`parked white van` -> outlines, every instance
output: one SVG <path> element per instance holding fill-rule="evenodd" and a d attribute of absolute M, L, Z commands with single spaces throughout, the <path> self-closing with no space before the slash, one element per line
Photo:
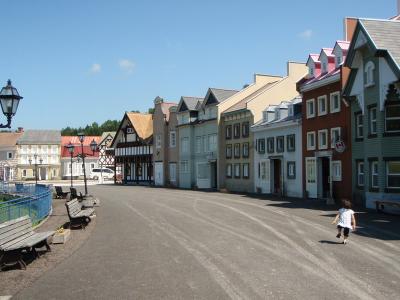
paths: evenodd
<path fill-rule="evenodd" d="M 112 169 L 106 168 L 93 168 L 89 176 L 90 179 L 98 180 L 102 175 L 103 179 L 113 179 L 114 177 L 114 172 Z"/>

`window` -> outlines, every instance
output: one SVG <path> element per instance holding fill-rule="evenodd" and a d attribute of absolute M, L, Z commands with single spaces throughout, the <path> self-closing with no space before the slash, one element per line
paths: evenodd
<path fill-rule="evenodd" d="M 174 131 L 170 131 L 170 143 L 169 141 L 170 148 L 175 148 L 176 146 L 176 132 Z"/>
<path fill-rule="evenodd" d="M 288 152 L 292 152 L 295 151 L 295 135 L 293 134 L 289 135 L 287 135 L 287 150 Z"/>
<path fill-rule="evenodd" d="M 234 127 L 233 126 L 234 130 L 234 138 L 240 138 L 240 123 L 235 124 L 233 125 Z"/>
<path fill-rule="evenodd" d="M 180 164 L 180 169 L 181 173 L 187 173 L 189 172 L 189 168 L 188 161 L 181 161 Z"/>
<path fill-rule="evenodd" d="M 315 145 L 315 132 L 307 132 L 307 150 L 315 150 L 316 146 Z"/>
<path fill-rule="evenodd" d="M 186 153 L 185 154 L 189 152 L 189 138 L 187 137 L 185 137 L 181 139 L 181 149 L 182 153 Z"/>
<path fill-rule="evenodd" d="M 227 125 L 226 128 L 226 139 L 231 139 L 232 137 L 232 125 Z"/>
<path fill-rule="evenodd" d="M 322 68 L 321 72 L 324 73 L 328 72 L 327 71 L 327 66 L 326 62 L 322 62 Z"/>
<path fill-rule="evenodd" d="M 287 178 L 290 179 L 295 179 L 296 177 L 296 173 L 295 162 L 293 161 L 288 161 L 287 164 Z"/>
<path fill-rule="evenodd" d="M 332 180 L 335 181 L 341 181 L 342 179 L 342 166 L 341 161 L 332 161 Z"/>
<path fill-rule="evenodd" d="M 337 92 L 330 94 L 330 113 L 333 113 L 340 112 L 341 108 L 340 93 L 341 92 Z"/>
<path fill-rule="evenodd" d="M 318 148 L 321 149 L 327 149 L 328 145 L 328 130 L 324 129 L 325 130 L 319 130 L 318 133 Z"/>
<path fill-rule="evenodd" d="M 226 177 L 231 178 L 232 176 L 232 164 L 228 164 L 226 170 Z"/>
<path fill-rule="evenodd" d="M 307 115 L 306 113 L 307 118 L 310 118 L 315 117 L 315 100 L 313 99 L 311 99 L 306 101 L 306 109 Z"/>
<path fill-rule="evenodd" d="M 161 148 L 161 135 L 159 134 L 157 135 L 156 136 L 156 148 L 158 148 L 156 149 Z"/>
<path fill-rule="evenodd" d="M 369 109 L 369 120 L 370 125 L 369 127 L 370 135 L 375 135 L 377 132 L 377 108 L 375 107 L 373 107 Z"/>
<path fill-rule="evenodd" d="M 363 116 L 360 112 L 358 115 L 357 113 L 355 117 L 356 127 L 356 138 L 363 138 Z"/>
<path fill-rule="evenodd" d="M 13 159 L 13 153 L 11 152 L 7 152 L 7 159 Z"/>
<path fill-rule="evenodd" d="M 280 152 L 284 152 L 284 136 L 279 136 L 276 138 L 277 144 L 277 152 L 282 153 Z"/>
<path fill-rule="evenodd" d="M 208 136 L 202 136 L 203 153 L 204 152 L 205 154 L 208 150 L 207 137 Z"/>
<path fill-rule="evenodd" d="M 314 77 L 314 68 L 313 67 L 309 67 L 309 73 L 310 77 Z"/>
<path fill-rule="evenodd" d="M 197 136 L 196 139 L 196 153 L 201 153 L 202 145 L 201 140 L 202 142 L 202 138 L 201 136 Z"/>
<path fill-rule="evenodd" d="M 373 62 L 371 61 L 369 61 L 365 66 L 365 85 L 366 87 L 373 86 L 374 84 L 374 72 L 375 66 Z"/>
<path fill-rule="evenodd" d="M 250 164 L 246 163 L 244 164 L 243 165 L 243 178 L 248 179 L 249 177 L 249 165 Z"/>
<path fill-rule="evenodd" d="M 22 176 L 25 177 L 27 176 L 27 170 L 25 169 L 23 170 L 22 171 Z"/>
<path fill-rule="evenodd" d="M 226 158 L 232 158 L 232 145 L 230 144 L 228 145 L 226 145 Z"/>
<path fill-rule="evenodd" d="M 339 56 L 336 56 L 336 67 L 340 66 L 341 62 L 342 64 L 342 59 L 341 55 L 337 55 Z"/>
<path fill-rule="evenodd" d="M 371 187 L 373 188 L 377 188 L 379 187 L 378 178 L 379 174 L 378 167 L 378 161 L 372 161 L 371 164 Z"/>
<path fill-rule="evenodd" d="M 240 178 L 240 164 L 235 164 L 234 167 L 234 174 L 235 178 Z"/>
<path fill-rule="evenodd" d="M 248 137 L 249 135 L 249 122 L 245 122 L 243 123 L 242 124 L 242 136 L 244 137 Z"/>
<path fill-rule="evenodd" d="M 172 182 L 176 182 L 176 163 L 170 163 L 169 166 L 169 173 L 170 181 Z"/>
<path fill-rule="evenodd" d="M 262 163 L 261 161 L 260 168 L 260 173 L 259 171 L 261 179 L 268 180 L 269 180 L 269 162 L 263 161 Z"/>
<path fill-rule="evenodd" d="M 400 132 L 400 104 L 395 104 L 397 105 L 387 105 L 385 108 L 385 131 L 388 132 Z"/>
<path fill-rule="evenodd" d="M 209 146 L 208 144 L 209 148 L 209 152 L 215 152 L 217 148 L 217 135 L 215 134 L 213 134 L 208 136 Z"/>
<path fill-rule="evenodd" d="M 240 158 L 240 144 L 238 143 L 237 142 L 234 146 L 234 157 L 236 158 Z"/>
<path fill-rule="evenodd" d="M 269 137 L 271 138 L 267 138 L 267 152 L 269 153 L 273 153 L 275 151 L 274 146 L 274 137 Z"/>
<path fill-rule="evenodd" d="M 242 154 L 243 158 L 248 158 L 249 156 L 249 143 L 243 143 L 243 147 Z"/>
<path fill-rule="evenodd" d="M 90 165 L 90 169 L 93 170 L 95 167 L 95 163 L 91 163 Z"/>
<path fill-rule="evenodd" d="M 394 188 L 399 189 L 400 187 L 400 161 L 387 161 L 386 166 L 387 164 L 387 187 L 390 188 Z"/>
<path fill-rule="evenodd" d="M 335 143 L 341 139 L 341 128 L 339 127 L 335 127 L 337 128 L 331 128 L 331 148 L 335 148 Z"/>
<path fill-rule="evenodd" d="M 364 186 L 364 162 L 362 161 L 358 161 L 357 164 L 357 185 L 360 186 Z"/>
<path fill-rule="evenodd" d="M 318 97 L 318 116 L 326 115 L 327 113 L 327 97 L 325 96 L 320 96 L 322 97 Z"/>
<path fill-rule="evenodd" d="M 259 153 L 261 154 L 265 153 L 265 139 L 258 139 L 257 142 L 257 148 Z"/>

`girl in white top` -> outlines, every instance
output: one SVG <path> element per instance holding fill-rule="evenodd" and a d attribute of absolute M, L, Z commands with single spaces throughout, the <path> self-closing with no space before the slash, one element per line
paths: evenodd
<path fill-rule="evenodd" d="M 351 203 L 347 200 L 343 200 L 342 202 L 343 206 L 339 211 L 334 220 L 332 223 L 333 224 L 337 223 L 337 227 L 338 231 L 337 238 L 340 238 L 343 230 L 344 237 L 343 244 L 346 244 L 349 234 L 351 228 L 354 232 L 356 228 L 356 221 L 354 216 L 354 212 L 351 208 Z"/>

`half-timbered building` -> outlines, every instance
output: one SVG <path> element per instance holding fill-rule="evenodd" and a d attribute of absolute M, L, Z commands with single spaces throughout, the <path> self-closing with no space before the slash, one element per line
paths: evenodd
<path fill-rule="evenodd" d="M 114 150 L 111 146 L 113 140 L 116 133 L 117 132 L 104 132 L 101 137 L 100 143 L 98 144 L 99 150 L 99 163 L 100 167 L 104 167 L 112 169 L 114 169 Z"/>
<path fill-rule="evenodd" d="M 120 124 L 119 128 L 111 145 L 115 152 L 115 158 L 114 163 L 115 170 L 121 170 L 121 176 L 116 176 L 116 180 L 124 184 L 134 183 L 139 184 L 152 184 L 154 179 L 153 176 L 153 125 L 152 114 L 132 113 L 126 112 Z"/>

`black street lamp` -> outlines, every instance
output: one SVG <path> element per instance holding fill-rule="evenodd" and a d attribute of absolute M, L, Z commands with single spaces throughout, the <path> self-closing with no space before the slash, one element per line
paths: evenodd
<path fill-rule="evenodd" d="M 37 161 L 38 155 L 36 154 L 34 154 L 34 164 L 35 170 L 34 168 L 35 172 L 35 183 L 37 186 L 38 179 L 37 172 L 38 174 L 37 169 L 38 164 Z M 39 164 L 42 164 L 43 161 L 41 157 L 39 160 Z M 32 162 L 32 159 L 29 159 L 29 163 L 31 166 Z"/>
<path fill-rule="evenodd" d="M 74 146 L 70 141 L 69 144 L 65 146 L 68 150 L 68 151 L 70 154 L 71 159 L 70 168 L 71 185 L 71 189 L 73 186 L 73 176 L 72 172 L 73 160 Z"/>
<path fill-rule="evenodd" d="M 7 86 L 3 87 L 0 92 L 0 102 L 3 114 L 5 115 L 7 119 L 7 123 L 5 124 L 0 124 L 0 128 L 11 128 L 11 120 L 12 118 L 16 113 L 19 103 L 19 102 L 23 97 L 19 95 L 19 94 L 16 88 L 11 85 L 11 80 L 7 80 Z"/>
<path fill-rule="evenodd" d="M 87 182 L 85 166 L 85 159 L 86 155 L 84 152 L 83 143 L 84 145 L 85 134 L 83 133 L 78 133 L 78 137 L 81 144 L 81 153 L 80 157 L 82 158 L 82 164 L 84 176 L 85 191 L 85 195 L 89 194 L 88 193 L 87 186 Z M 94 152 L 97 151 L 98 146 L 94 139 L 93 139 L 91 143 L 89 144 L 94 156 Z"/>

